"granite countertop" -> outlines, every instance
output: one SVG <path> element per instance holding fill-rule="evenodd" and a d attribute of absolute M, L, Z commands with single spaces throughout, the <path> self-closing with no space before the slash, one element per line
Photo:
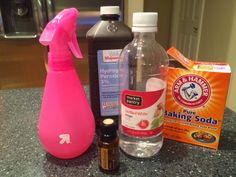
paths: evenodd
<path fill-rule="evenodd" d="M 27 177 L 63 177 L 107 176 L 100 172 L 98 168 L 97 148 L 95 142 L 91 147 L 83 156 L 70 160 L 59 160 L 48 154 L 43 150 L 38 138 L 37 131 L 37 127 L 39 116 L 42 94 L 42 89 L 38 88 L 34 89 L 26 89 L 4 90 L 0 90 L 0 177 L 8 176 Z M 197 146 L 177 142 L 169 140 L 164 140 L 164 144 L 159 154 L 152 158 L 143 160 L 132 159 L 121 153 L 121 164 L 119 172 L 112 176 L 132 176 L 139 177 L 165 176 L 171 177 L 178 176 L 206 176 L 210 177 L 221 176 L 227 177 L 236 175 L 236 114 L 230 110 L 226 108 L 224 121 L 219 150 L 217 151 Z"/>

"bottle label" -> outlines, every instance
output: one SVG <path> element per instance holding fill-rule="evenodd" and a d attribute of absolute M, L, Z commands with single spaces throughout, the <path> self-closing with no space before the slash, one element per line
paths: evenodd
<path fill-rule="evenodd" d="M 142 92 L 130 90 L 125 90 L 122 92 L 121 109 L 121 125 L 122 131 L 126 134 L 130 136 L 143 137 L 148 137 L 160 134 L 163 130 L 164 113 L 165 97 L 165 87 L 155 91 Z"/>
<path fill-rule="evenodd" d="M 109 170 L 113 170 L 117 168 L 119 164 L 119 148 L 117 147 L 113 147 L 115 148 L 106 149 L 108 148 L 99 148 L 100 165 L 102 169 Z"/>
<path fill-rule="evenodd" d="M 118 61 L 120 57 L 120 54 L 122 49 L 116 49 L 112 50 L 98 50 L 97 52 L 98 68 L 99 87 L 100 105 L 100 111 L 102 116 L 111 116 L 118 115 L 118 103 L 120 94 L 119 89 L 118 68 Z"/>

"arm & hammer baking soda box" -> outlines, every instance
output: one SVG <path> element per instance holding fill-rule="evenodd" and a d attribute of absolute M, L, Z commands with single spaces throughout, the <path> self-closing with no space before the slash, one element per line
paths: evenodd
<path fill-rule="evenodd" d="M 184 66 L 184 68 L 179 68 L 169 67 L 168 74 L 165 115 L 164 128 L 164 134 L 165 138 L 215 149 L 218 149 L 218 147 L 223 120 L 225 106 L 231 73 L 229 64 L 221 63 L 192 61 L 183 56 L 176 48 L 172 47 L 166 52 Z"/>

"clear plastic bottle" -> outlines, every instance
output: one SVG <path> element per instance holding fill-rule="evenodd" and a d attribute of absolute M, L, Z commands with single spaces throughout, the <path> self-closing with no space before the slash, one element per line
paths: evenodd
<path fill-rule="evenodd" d="M 136 157 L 144 158 L 153 156 L 161 149 L 163 142 L 163 137 L 162 133 L 163 131 L 164 109 L 168 61 L 168 57 L 164 49 L 156 42 L 155 37 L 157 30 L 157 13 L 147 12 L 141 13 L 133 13 L 133 25 L 132 30 L 134 34 L 134 40 L 123 49 L 119 63 L 119 70 L 120 84 L 121 98 L 120 131 L 120 148 L 127 154 Z"/>

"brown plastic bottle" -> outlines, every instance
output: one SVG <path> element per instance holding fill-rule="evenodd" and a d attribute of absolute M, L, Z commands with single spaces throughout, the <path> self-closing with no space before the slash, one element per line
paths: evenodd
<path fill-rule="evenodd" d="M 90 97 L 92 110 L 94 114 L 96 121 L 96 127 L 100 126 L 100 120 L 109 117 L 113 118 L 118 126 L 118 116 L 119 112 L 118 108 L 119 94 L 118 61 L 121 50 L 131 41 L 133 37 L 130 28 L 121 21 L 119 21 L 119 6 L 104 6 L 100 8 L 100 14 L 101 20 L 94 25 L 87 33 L 86 37 L 88 42 L 88 49 L 89 69 L 90 91 Z"/>

